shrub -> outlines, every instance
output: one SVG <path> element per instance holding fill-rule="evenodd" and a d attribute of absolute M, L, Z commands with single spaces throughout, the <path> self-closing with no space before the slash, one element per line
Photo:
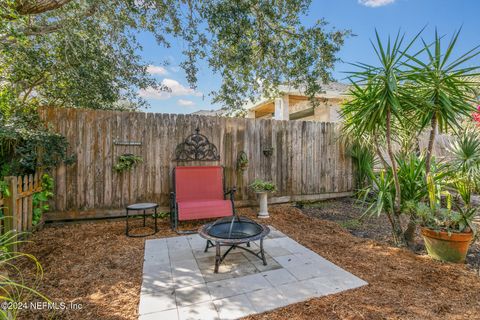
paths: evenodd
<path fill-rule="evenodd" d="M 250 189 L 251 189 L 255 192 L 274 192 L 276 191 L 276 187 L 275 186 L 272 182 L 268 182 L 260 179 L 255 179 L 253 183 L 249 185 Z"/>
<path fill-rule="evenodd" d="M 472 208 L 468 206 L 461 207 L 459 206 L 457 211 L 452 210 L 452 202 L 450 192 L 442 192 L 439 186 L 434 183 L 433 179 L 429 176 L 427 180 L 428 190 L 429 206 L 423 203 L 419 203 L 417 209 L 417 215 L 420 219 L 423 226 L 436 231 L 445 231 L 449 233 L 454 232 L 476 232 L 475 224 L 472 222 L 477 214 L 477 208 Z M 442 194 L 446 199 L 446 208 L 442 208 L 441 199 Z"/>
<path fill-rule="evenodd" d="M 63 162 L 68 164 L 74 162 L 74 156 L 67 156 L 67 151 L 68 143 L 64 137 L 54 132 L 45 126 L 36 113 L 20 112 L 9 117 L 4 115 L 0 117 L 0 176 L 15 175 L 21 175 L 34 173 L 38 169 L 48 170 Z"/>
<path fill-rule="evenodd" d="M 138 165 L 139 163 L 143 162 L 143 158 L 139 156 L 137 156 L 133 154 L 125 154 L 120 156 L 119 156 L 116 163 L 113 167 L 113 168 L 117 173 L 121 173 L 132 169 Z"/>

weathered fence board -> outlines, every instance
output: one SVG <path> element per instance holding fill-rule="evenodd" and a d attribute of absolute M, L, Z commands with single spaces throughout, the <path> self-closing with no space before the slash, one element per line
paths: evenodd
<path fill-rule="evenodd" d="M 171 172 L 176 165 L 224 165 L 227 186 L 237 185 L 236 199 L 239 205 L 253 204 L 256 198 L 247 186 L 256 178 L 274 181 L 278 189 L 270 201 L 276 202 L 344 196 L 350 194 L 352 187 L 352 163 L 346 155 L 344 147 L 338 139 L 340 124 L 329 123 L 212 117 L 183 115 L 45 108 L 39 114 L 58 132 L 65 136 L 69 143 L 69 153 L 77 155 L 74 165 L 61 165 L 54 172 L 56 189 L 50 219 L 74 219 L 115 215 L 129 203 L 144 201 L 153 201 L 164 207 L 168 207 L 171 188 Z M 175 148 L 197 129 L 219 149 L 220 161 L 175 161 Z M 131 153 L 143 157 L 143 162 L 130 172 L 118 174 L 112 168 L 119 156 L 126 153 Z M 247 154 L 249 162 L 248 169 L 242 172 L 237 170 L 237 157 L 242 150 Z M 119 145 L 114 142 L 141 142 L 141 145 Z M 263 150 L 273 148 L 271 156 L 265 156 Z"/>

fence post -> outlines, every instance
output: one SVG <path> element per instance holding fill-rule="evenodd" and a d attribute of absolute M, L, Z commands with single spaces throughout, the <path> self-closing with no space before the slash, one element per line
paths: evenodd
<path fill-rule="evenodd" d="M 6 208 L 5 212 L 4 227 L 3 233 L 10 231 L 14 231 L 15 233 L 19 230 L 16 230 L 17 222 L 17 186 L 18 184 L 17 177 L 13 176 L 5 177 L 5 179 L 8 185 L 9 196 L 5 197 L 4 204 Z M 16 244 L 10 250 L 16 250 Z"/>

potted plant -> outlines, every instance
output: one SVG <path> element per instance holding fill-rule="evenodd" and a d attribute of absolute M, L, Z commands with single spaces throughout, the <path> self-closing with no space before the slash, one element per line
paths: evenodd
<path fill-rule="evenodd" d="M 467 204 L 462 207 L 459 206 L 457 211 L 452 210 L 452 202 L 450 192 L 441 192 L 439 187 L 433 183 L 433 180 L 430 175 L 427 180 L 429 199 L 429 206 L 422 203 L 418 205 L 417 214 L 421 221 L 421 233 L 423 237 L 428 255 L 437 260 L 459 263 L 464 262 L 470 245 L 476 232 L 473 220 L 477 213 L 477 209 L 471 207 Z M 446 208 L 441 208 L 441 195 L 444 195 L 446 200 Z"/>
<path fill-rule="evenodd" d="M 239 171 L 243 171 L 247 170 L 249 163 L 249 161 L 247 155 L 243 150 L 238 156 L 237 161 L 237 170 Z"/>
<path fill-rule="evenodd" d="M 253 183 L 251 185 L 250 183 L 250 188 L 255 192 L 257 193 L 259 200 L 259 205 L 260 207 L 258 215 L 259 218 L 269 218 L 268 205 L 268 193 L 273 192 L 275 192 L 276 188 L 274 184 L 272 182 L 268 182 L 260 179 L 255 179 Z"/>
<path fill-rule="evenodd" d="M 117 173 L 121 173 L 132 169 L 138 165 L 139 163 L 143 162 L 143 158 L 142 157 L 131 154 L 127 153 L 129 154 L 124 154 L 118 157 L 117 161 L 114 165 L 113 168 Z"/>

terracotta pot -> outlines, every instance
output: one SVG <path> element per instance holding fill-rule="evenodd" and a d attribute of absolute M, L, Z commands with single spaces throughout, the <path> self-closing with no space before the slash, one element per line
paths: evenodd
<path fill-rule="evenodd" d="M 473 232 L 465 233 L 451 233 L 449 236 L 448 232 L 432 230 L 428 228 L 422 228 L 421 232 L 424 239 L 426 249 L 430 257 L 438 260 L 457 263 L 463 263 L 465 260 L 469 246 L 473 238 Z"/>

